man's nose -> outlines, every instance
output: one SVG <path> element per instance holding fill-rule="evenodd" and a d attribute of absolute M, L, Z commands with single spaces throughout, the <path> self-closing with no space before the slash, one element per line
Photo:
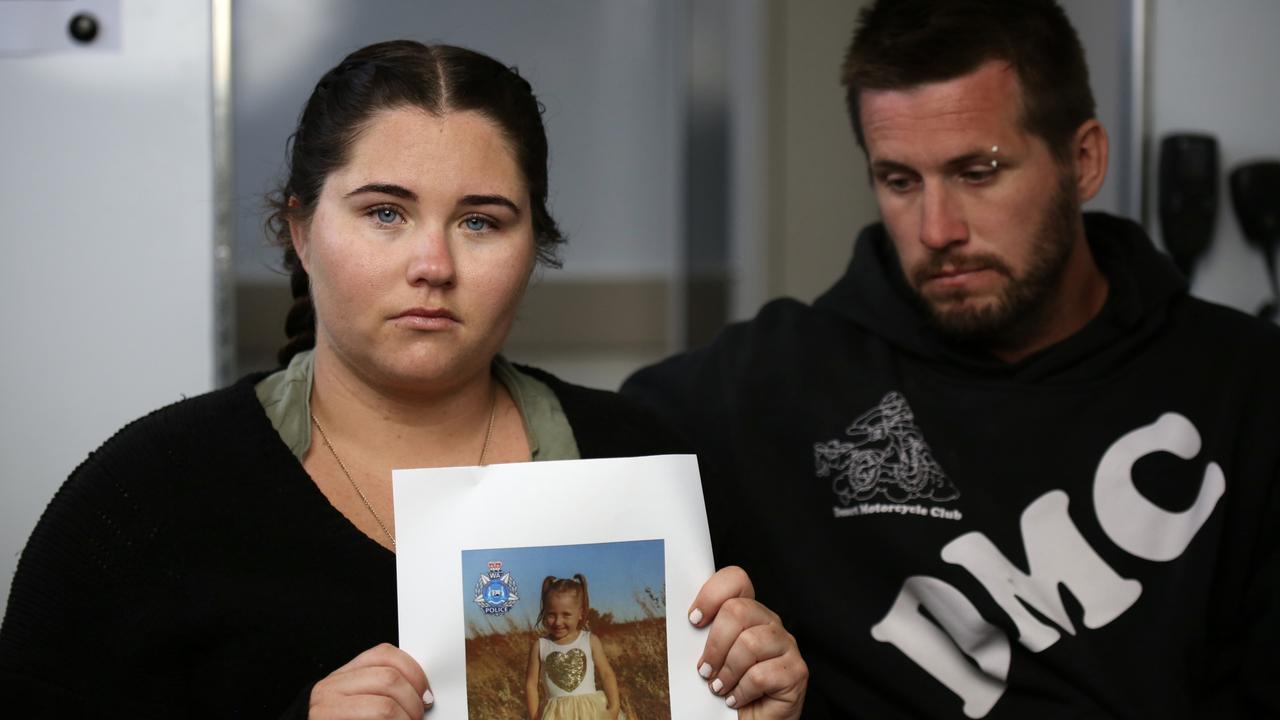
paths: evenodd
<path fill-rule="evenodd" d="M 941 182 L 928 183 L 924 188 L 920 211 L 920 242 L 932 250 L 941 250 L 953 244 L 961 243 L 967 240 L 968 233 L 963 211 L 956 195 Z"/>

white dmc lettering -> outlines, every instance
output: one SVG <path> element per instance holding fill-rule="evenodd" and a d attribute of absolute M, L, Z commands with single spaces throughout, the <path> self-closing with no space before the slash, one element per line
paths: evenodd
<path fill-rule="evenodd" d="M 1081 606 L 1083 626 L 1094 630 L 1112 622 L 1136 602 L 1143 589 L 1138 581 L 1120 577 L 1088 543 L 1069 517 L 1067 493 L 1054 489 L 1031 502 L 1021 516 L 1020 526 L 1028 569 L 1019 569 L 981 532 L 961 534 L 941 549 L 941 559 L 969 570 L 1013 622 L 1023 645 L 1037 653 L 1059 641 L 1060 632 L 1077 633 L 1060 598 L 1059 585 L 1071 592 Z M 987 622 L 959 589 L 935 577 L 908 577 L 888 614 L 870 629 L 874 639 L 892 644 L 961 699 L 966 717 L 984 718 L 1004 693 L 1009 670 L 1009 639 L 1001 629 Z M 1125 434 L 1103 454 L 1094 478 L 1093 495 L 1099 522 L 1107 536 L 1126 552 L 1151 561 L 1169 561 L 1181 556 L 1225 492 L 1225 476 L 1216 462 L 1207 464 L 1196 501 L 1189 510 L 1173 514 L 1145 499 L 1134 485 L 1131 469 L 1138 459 L 1154 452 L 1168 452 L 1190 461 L 1201 449 L 1201 437 L 1188 418 L 1169 412 L 1153 423 Z M 1057 627 L 1043 623 L 1031 609 Z M 932 621 L 920 612 L 927 609 Z"/>
<path fill-rule="evenodd" d="M 977 609 L 960 591 L 944 581 L 927 576 L 913 576 L 905 581 L 888 615 L 871 629 L 872 637 L 879 641 L 891 643 L 964 700 L 964 713 L 973 719 L 985 716 L 1003 694 L 1011 660 L 1010 642 L 1002 631 L 984 620 Z M 937 627 L 920 612 L 923 607 L 937 620 Z"/>
<path fill-rule="evenodd" d="M 1195 457 L 1201 449 L 1201 438 L 1195 427 L 1186 417 L 1173 413 L 1165 413 L 1153 424 L 1136 429 L 1117 440 L 1104 454 L 1097 470 L 1093 489 L 1094 503 L 1099 521 L 1109 538 L 1132 555 L 1154 561 L 1170 561 L 1181 555 L 1213 510 L 1225 491 L 1225 475 L 1218 463 L 1210 462 L 1205 468 L 1198 496 L 1190 509 L 1180 513 L 1166 511 L 1143 497 L 1134 484 L 1131 475 L 1132 466 L 1143 456 L 1163 450 L 1185 460 Z"/>

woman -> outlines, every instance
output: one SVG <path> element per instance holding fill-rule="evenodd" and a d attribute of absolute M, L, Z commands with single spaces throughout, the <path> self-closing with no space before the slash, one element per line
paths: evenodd
<path fill-rule="evenodd" d="M 614 395 L 571 386 L 541 372 L 513 366 L 498 355 L 536 260 L 552 264 L 561 235 L 547 210 L 546 142 L 538 105 L 527 82 L 493 59 L 464 49 L 399 41 L 359 49 L 322 78 L 305 107 L 292 142 L 289 178 L 278 195 L 273 219 L 295 294 L 280 371 L 162 409 L 126 427 L 78 468 L 51 503 L 23 553 L 0 640 L 5 705 L 43 699 L 56 715 L 364 717 L 420 717 L 433 700 L 424 671 L 395 646 L 394 518 L 390 469 L 635 455 L 667 451 L 671 446 L 647 418 Z M 791 639 L 767 610 L 750 600 L 750 585 L 740 571 L 721 571 L 698 596 L 697 624 L 712 624 L 707 652 L 693 664 L 725 700 L 763 718 L 798 714 L 806 673 Z"/>

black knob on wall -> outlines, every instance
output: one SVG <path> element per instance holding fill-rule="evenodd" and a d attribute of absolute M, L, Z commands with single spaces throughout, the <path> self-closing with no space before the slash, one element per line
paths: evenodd
<path fill-rule="evenodd" d="M 1272 298 L 1257 311 L 1262 318 L 1274 319 L 1280 311 L 1280 284 L 1277 279 L 1277 251 L 1280 246 L 1280 161 L 1270 160 L 1261 160 L 1237 166 L 1229 175 L 1229 184 L 1233 207 L 1245 239 L 1263 253 Z"/>
<path fill-rule="evenodd" d="M 1176 134 L 1163 138 L 1160 148 L 1158 178 L 1158 210 L 1164 244 L 1174 262 L 1189 279 L 1196 261 L 1212 241 L 1218 201 L 1219 154 L 1217 140 L 1211 136 L 1199 134 Z"/>
<path fill-rule="evenodd" d="M 70 19 L 68 26 L 68 31 L 72 38 L 78 42 L 83 44 L 87 44 L 93 41 L 99 35 L 100 25 L 96 17 L 89 13 L 78 13 Z"/>

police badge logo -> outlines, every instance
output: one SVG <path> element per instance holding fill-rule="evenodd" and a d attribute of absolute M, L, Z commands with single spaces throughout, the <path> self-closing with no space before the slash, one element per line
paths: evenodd
<path fill-rule="evenodd" d="M 509 572 L 503 572 L 501 561 L 489 561 L 488 566 L 488 572 L 479 577 L 474 590 L 475 596 L 473 600 L 486 615 L 504 615 L 512 608 L 519 599 L 516 583 Z"/>

